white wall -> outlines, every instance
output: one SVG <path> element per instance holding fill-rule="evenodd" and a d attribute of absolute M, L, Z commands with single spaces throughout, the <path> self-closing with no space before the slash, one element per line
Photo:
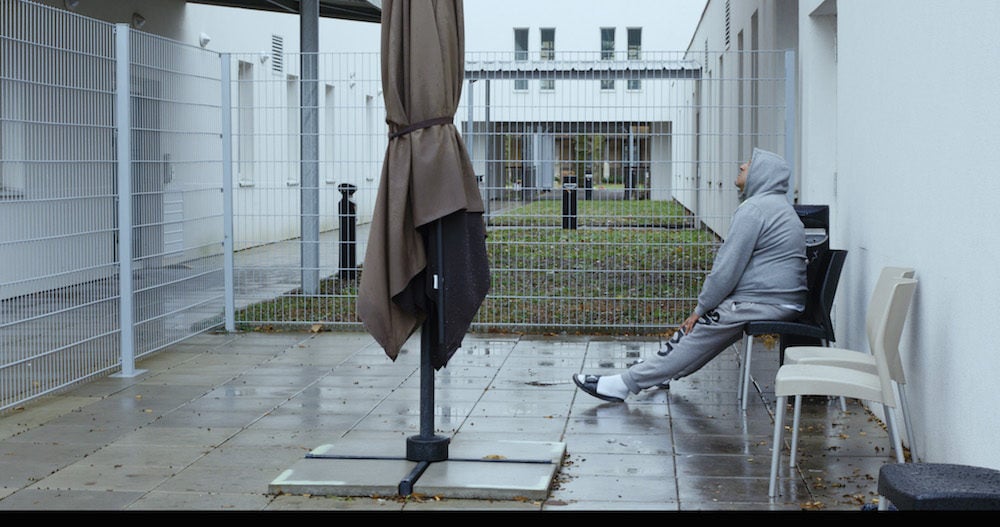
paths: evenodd
<path fill-rule="evenodd" d="M 1000 468 L 1000 455 L 991 442 L 1000 435 L 1000 416 L 993 411 L 1000 399 L 992 384 L 1000 375 L 1000 359 L 996 351 L 1000 330 L 991 318 L 999 306 L 1000 276 L 994 271 L 1000 252 L 1000 230 L 994 222 L 1000 180 L 991 174 L 998 164 L 1000 109 L 993 94 L 1000 80 L 1000 45 L 994 35 L 1000 24 L 1000 4 L 990 0 L 972 0 L 959 3 L 928 0 L 798 0 L 797 5 L 797 44 L 778 34 L 787 30 L 787 5 L 763 0 L 731 3 L 731 7 L 773 14 L 774 24 L 761 24 L 762 42 L 797 49 L 800 202 L 831 205 L 831 246 L 849 251 L 834 310 L 838 345 L 867 351 L 863 313 L 880 269 L 892 265 L 913 266 L 920 283 L 903 336 L 902 351 L 908 376 L 906 391 L 913 416 L 915 454 L 920 461 L 960 463 Z M 690 50 L 712 49 L 721 29 L 723 0 L 710 1 Z"/>
<path fill-rule="evenodd" d="M 994 383 L 1000 376 L 1000 328 L 993 319 L 999 305 L 1000 275 L 995 271 L 1000 254 L 1000 229 L 996 224 L 1000 180 L 994 174 L 1000 161 L 1000 107 L 994 97 L 1000 83 L 1000 45 L 995 35 L 1000 23 L 1000 4 L 992 0 L 968 0 L 961 2 L 884 0 L 877 2 L 839 2 L 837 15 L 838 127 L 836 145 L 837 179 L 833 201 L 837 209 L 836 244 L 851 251 L 845 273 L 847 293 L 840 306 L 863 306 L 865 299 L 849 294 L 863 289 L 854 284 L 886 265 L 912 265 L 920 282 L 904 335 L 903 352 L 909 378 L 907 390 L 914 413 L 915 442 L 924 461 L 962 463 L 1000 468 L 1000 453 L 992 442 L 1000 435 L 1000 415 L 994 411 L 1000 398 Z M 859 345 L 860 334 L 843 332 L 846 344 Z"/>
<path fill-rule="evenodd" d="M 178 39 L 193 45 L 199 45 L 199 40 L 203 33 L 211 38 L 205 48 L 221 52 L 247 52 L 258 51 L 269 53 L 271 49 L 271 35 L 283 36 L 286 52 L 297 53 L 300 49 L 300 17 L 296 14 L 286 14 L 247 9 L 227 8 L 187 2 L 183 10 L 182 32 Z M 380 48 L 380 23 L 374 23 L 321 18 L 319 22 L 319 52 L 378 52 Z M 293 69 L 298 71 L 298 64 Z"/>
<path fill-rule="evenodd" d="M 466 0 L 464 4 L 466 43 L 466 51 L 481 52 L 514 51 L 513 28 L 529 28 L 529 52 L 537 52 L 540 45 L 539 28 L 556 28 L 555 39 L 556 52 L 563 51 L 600 51 L 600 27 L 616 27 L 616 51 L 624 52 L 627 48 L 627 27 L 642 27 L 642 49 L 654 51 L 682 51 L 687 49 L 692 33 L 700 18 L 705 4 L 705 0 L 632 0 L 611 2 L 596 0 Z"/>
<path fill-rule="evenodd" d="M 238 220 L 236 236 L 237 249 L 273 241 L 297 237 L 300 231 L 299 210 L 299 144 L 289 131 L 296 127 L 297 87 L 292 78 L 300 78 L 300 43 L 301 21 L 299 15 L 188 3 L 183 10 L 183 29 L 179 40 L 199 47 L 203 38 L 208 37 L 205 49 L 231 54 L 231 77 L 237 80 L 240 60 L 252 67 L 254 120 L 252 175 L 238 173 L 239 168 L 249 166 L 239 162 L 240 141 L 234 138 L 234 206 Z M 319 183 L 320 231 L 338 228 L 337 206 L 342 196 L 335 188 L 339 183 L 353 183 L 361 189 L 352 200 L 358 203 L 359 212 L 371 210 L 379 170 L 376 161 L 381 161 L 381 152 L 369 152 L 371 158 L 358 163 L 359 146 L 354 144 L 370 125 L 363 109 L 373 105 L 381 109 L 381 87 L 378 81 L 378 60 L 381 26 L 376 23 L 321 18 L 319 22 L 319 90 L 320 174 Z M 273 70 L 272 36 L 280 37 L 285 58 L 280 72 Z M 380 110 L 376 125 L 384 121 L 384 112 Z M 237 105 L 238 89 L 231 93 Z M 238 128 L 238 115 L 234 115 L 234 126 Z M 327 113 L 332 108 L 334 114 L 328 120 Z"/>
<path fill-rule="evenodd" d="M 173 39 L 179 39 L 181 34 L 181 21 L 183 17 L 184 0 L 79 0 L 74 8 L 70 9 L 64 0 L 32 0 L 38 3 L 69 11 L 88 17 L 116 24 L 120 23 L 131 24 L 134 14 L 138 14 L 144 22 L 138 29 L 144 32 Z"/>
<path fill-rule="evenodd" d="M 696 29 L 686 56 L 703 64 L 702 82 L 698 92 L 689 94 L 690 106 L 698 109 L 697 140 L 698 154 L 686 152 L 684 157 L 699 160 L 697 180 L 674 188 L 697 189 L 677 194 L 677 198 L 688 208 L 695 211 L 709 229 L 725 237 L 732 214 L 739 202 L 734 182 L 739 163 L 746 160 L 755 146 L 787 156 L 793 168 L 793 178 L 799 178 L 798 159 L 785 146 L 785 112 L 771 110 L 785 107 L 785 50 L 794 49 L 797 32 L 794 17 L 798 6 L 794 0 L 742 0 L 738 1 L 710 0 Z M 757 107 L 759 122 L 755 135 L 750 110 Z M 751 98 L 751 88 L 756 85 L 758 95 L 756 105 Z M 758 65 L 757 78 L 751 78 L 754 59 Z M 728 7 L 728 44 L 726 17 Z"/>
<path fill-rule="evenodd" d="M 836 45 L 836 10 L 828 5 L 832 2 L 821 0 L 803 1 L 799 9 L 800 23 L 797 68 L 799 72 L 798 113 L 800 117 L 799 156 L 801 171 L 799 190 L 799 202 L 806 204 L 823 204 L 836 195 L 836 166 L 837 108 L 838 103 Z M 830 210 L 831 222 L 836 224 L 839 210 Z M 839 243 L 839 233 L 832 232 L 834 245 Z"/>

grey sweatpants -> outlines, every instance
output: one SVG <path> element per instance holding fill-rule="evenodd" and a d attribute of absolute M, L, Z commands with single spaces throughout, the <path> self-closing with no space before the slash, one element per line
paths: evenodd
<path fill-rule="evenodd" d="M 679 329 L 656 354 L 630 367 L 621 377 L 631 392 L 636 394 L 644 389 L 686 376 L 696 371 L 728 347 L 742 338 L 745 323 L 756 320 L 792 320 L 801 313 L 788 306 L 747 302 L 734 302 L 727 299 L 715 309 L 701 316 L 688 335 Z"/>

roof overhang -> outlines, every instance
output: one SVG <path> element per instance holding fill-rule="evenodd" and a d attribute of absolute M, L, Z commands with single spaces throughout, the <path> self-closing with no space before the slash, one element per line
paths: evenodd
<path fill-rule="evenodd" d="M 381 0 L 318 0 L 319 6 L 319 17 L 324 18 L 330 18 L 377 23 L 381 23 Z M 301 4 L 300 0 L 186 0 L 190 3 L 259 10 L 291 14 L 300 14 Z"/>

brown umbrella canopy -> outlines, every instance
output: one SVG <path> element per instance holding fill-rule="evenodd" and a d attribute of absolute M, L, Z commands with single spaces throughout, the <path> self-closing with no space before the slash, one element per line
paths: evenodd
<path fill-rule="evenodd" d="M 453 123 L 462 90 L 464 70 L 464 25 L 462 0 L 385 0 L 382 5 L 381 68 L 383 89 L 390 140 L 385 155 L 362 274 L 358 298 L 358 318 L 394 361 L 402 345 L 429 316 L 434 323 L 434 368 L 441 368 L 458 347 L 489 288 L 489 273 L 482 216 L 484 210 L 473 168 L 464 144 Z"/>

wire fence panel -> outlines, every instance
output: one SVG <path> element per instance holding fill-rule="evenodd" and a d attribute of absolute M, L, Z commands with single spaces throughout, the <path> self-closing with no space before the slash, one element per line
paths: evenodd
<path fill-rule="evenodd" d="M 0 339 L 0 409 L 5 409 L 115 367 L 118 361 L 117 270 L 114 260 L 116 194 L 113 116 L 114 26 L 30 3 L 3 0 L 0 9 L 0 159 Z"/>
<path fill-rule="evenodd" d="M 232 55 L 233 153 L 238 173 L 234 191 L 234 266 L 238 328 L 304 327 L 318 324 L 359 328 L 355 307 L 358 271 L 366 246 L 366 225 L 370 223 L 387 139 L 384 105 L 381 95 L 380 65 L 378 53 L 318 54 L 318 96 L 319 176 L 317 186 L 305 185 L 301 177 L 300 148 L 300 54 L 284 54 L 279 61 L 273 56 L 256 53 Z M 318 218 L 302 218 L 300 206 L 306 200 L 317 201 Z M 304 240 L 301 232 L 310 220 L 320 235 L 314 240 Z M 322 278 L 315 290 L 306 290 L 310 272 Z M 309 243 L 318 245 L 315 261 L 306 261 Z"/>
<path fill-rule="evenodd" d="M 557 57 L 495 53 L 466 55 L 464 135 L 483 183 L 493 286 L 473 325 L 482 330 L 557 331 L 592 333 L 669 333 L 692 311 L 699 290 L 739 199 L 734 184 L 737 168 L 756 146 L 780 152 L 783 148 L 784 52 L 718 53 L 643 52 L 641 59 L 603 56 L 598 52 L 559 52 Z"/>
<path fill-rule="evenodd" d="M 126 29 L 130 35 L 129 57 L 117 56 L 120 27 L 26 1 L 0 0 L 0 313 L 0 411 L 91 378 L 122 370 L 125 348 L 138 357 L 221 324 L 223 317 L 220 80 L 219 55 Z M 134 332 L 121 332 L 120 243 L 123 229 L 132 232 L 130 299 Z M 116 128 L 116 64 L 130 58 L 129 124 L 122 131 Z M 131 195 L 120 195 L 117 138 L 130 139 Z M 119 207 L 129 207 L 132 225 L 119 225 Z"/>
<path fill-rule="evenodd" d="M 222 156 L 220 56 L 216 53 L 132 30 L 130 39 L 131 89 L 132 247 L 136 357 L 141 356 L 222 324 L 224 311 Z"/>

